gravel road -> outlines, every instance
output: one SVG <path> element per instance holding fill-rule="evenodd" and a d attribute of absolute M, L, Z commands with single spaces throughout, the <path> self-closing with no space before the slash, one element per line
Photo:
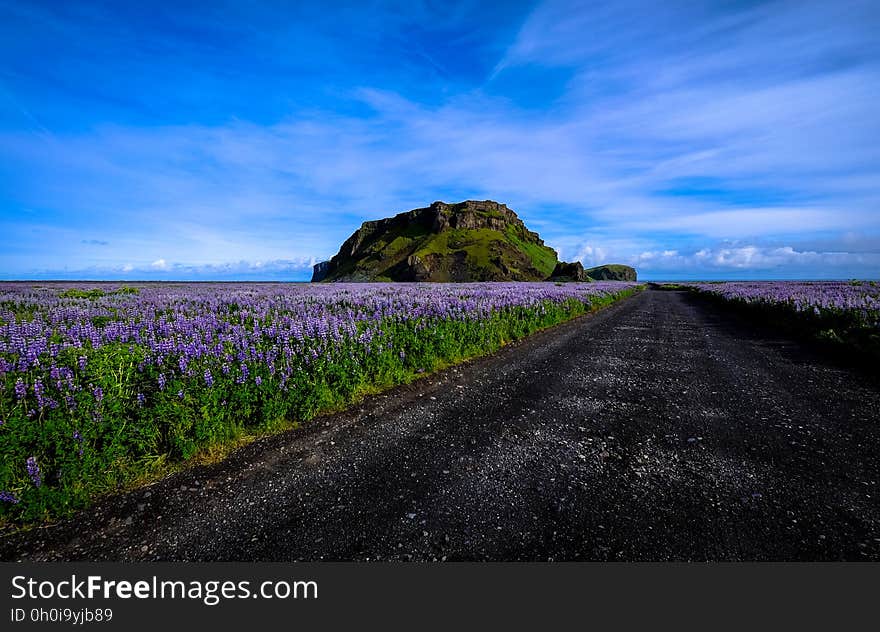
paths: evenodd
<path fill-rule="evenodd" d="M 827 361 L 816 350 L 757 327 L 685 293 L 649 290 L 600 312 L 541 333 L 497 353 L 369 399 L 348 411 L 316 420 L 305 428 L 256 442 L 216 465 L 197 467 L 137 491 L 107 500 L 67 522 L 5 537 L 0 543 L 0 559 L 48 560 L 880 560 L 880 388 L 877 377 Z"/>

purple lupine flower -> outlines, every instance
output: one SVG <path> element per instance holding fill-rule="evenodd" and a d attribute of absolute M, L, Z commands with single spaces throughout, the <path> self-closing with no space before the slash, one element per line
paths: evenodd
<path fill-rule="evenodd" d="M 139 392 L 137 394 L 137 401 L 139 406 L 142 407 L 145 405 L 145 397 L 143 393 Z"/>
<path fill-rule="evenodd" d="M 15 384 L 15 391 L 17 399 L 20 400 L 24 399 L 27 393 L 27 389 L 22 379 L 18 378 Z"/>
<path fill-rule="evenodd" d="M 38 377 L 33 384 L 33 390 L 38 403 L 39 408 L 42 409 L 46 406 L 46 399 L 44 396 L 45 388 L 41 381 Z"/>
<path fill-rule="evenodd" d="M 93 390 L 93 395 L 95 399 L 98 403 L 102 401 L 104 396 L 103 391 L 100 387 L 95 387 Z"/>
<path fill-rule="evenodd" d="M 262 379 L 260 376 L 256 376 L 254 380 L 256 385 L 259 386 L 262 384 Z"/>
<path fill-rule="evenodd" d="M 19 503 L 19 499 L 15 495 L 10 492 L 4 491 L 0 491 L 0 501 L 15 504 Z"/>
<path fill-rule="evenodd" d="M 211 373 L 210 369 L 205 369 L 204 374 L 204 379 L 205 383 L 208 387 L 212 387 L 213 385 L 213 377 Z"/>
<path fill-rule="evenodd" d="M 160 390 L 164 390 L 166 385 L 166 379 L 164 373 L 160 373 L 158 377 L 158 385 Z"/>
<path fill-rule="evenodd" d="M 78 367 L 81 371 L 85 370 L 87 359 L 85 356 L 81 356 L 79 357 L 78 358 Z"/>
<path fill-rule="evenodd" d="M 27 468 L 27 472 L 36 487 L 40 487 L 42 482 L 40 470 L 35 457 L 31 456 L 26 460 Z"/>
<path fill-rule="evenodd" d="M 184 392 L 181 388 L 181 390 L 178 390 L 177 395 L 180 400 L 184 399 Z"/>

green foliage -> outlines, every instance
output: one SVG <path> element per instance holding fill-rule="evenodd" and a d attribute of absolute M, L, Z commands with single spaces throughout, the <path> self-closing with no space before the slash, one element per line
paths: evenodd
<path fill-rule="evenodd" d="M 511 227 L 504 231 L 485 228 L 471 229 L 452 229 L 430 236 L 420 243 L 414 254 L 422 258 L 432 255 L 439 255 L 450 258 L 456 253 L 466 254 L 465 263 L 474 279 L 505 278 L 502 270 L 506 269 L 522 279 L 540 280 L 549 276 L 556 264 L 556 253 L 548 247 L 522 240 Z"/>
<path fill-rule="evenodd" d="M 533 308 L 513 307 L 501 309 L 484 318 L 422 321 L 387 318 L 369 351 L 351 342 L 350 353 L 337 354 L 334 361 L 319 355 L 302 361 L 292 385 L 284 386 L 267 370 L 242 382 L 229 375 L 214 375 L 210 386 L 201 374 L 169 380 L 162 389 L 157 387 L 157 367 L 142 370 L 146 351 L 136 344 L 110 343 L 97 348 L 69 348 L 59 352 L 57 366 L 70 367 L 79 386 L 72 401 L 36 411 L 32 394 L 23 399 L 0 398 L 3 439 L 0 443 L 0 489 L 13 493 L 19 503 L 0 502 L 0 521 L 22 525 L 63 516 L 90 503 L 96 497 L 163 473 L 203 452 L 232 444 L 240 438 L 285 428 L 347 405 L 370 393 L 417 379 L 421 374 L 497 350 L 503 345 L 605 305 L 636 291 L 630 288 L 617 294 L 584 302 L 574 299 L 561 303 L 547 301 Z M 38 487 L 28 476 L 23 464 L 32 456 L 39 465 L 44 478 Z M 15 392 L 11 372 L 0 377 L 1 392 Z"/>
<path fill-rule="evenodd" d="M 99 289 L 84 290 L 72 288 L 58 294 L 62 298 L 92 299 L 103 297 L 105 295 L 103 290 Z"/>
<path fill-rule="evenodd" d="M 101 298 L 105 296 L 120 295 L 138 295 L 140 291 L 139 288 L 126 286 L 122 286 L 115 290 L 107 292 L 99 288 L 87 290 L 73 288 L 63 291 L 58 295 L 62 298 L 86 299 L 91 300 Z"/>
<path fill-rule="evenodd" d="M 632 267 L 620 264 L 606 264 L 584 270 L 587 276 L 595 280 L 609 280 L 632 281 L 636 281 L 636 271 Z"/>
<path fill-rule="evenodd" d="M 535 234 L 528 231 L 520 224 L 511 222 L 499 228 L 499 221 L 507 217 L 497 209 L 474 210 L 475 215 L 486 219 L 487 225 L 473 228 L 447 227 L 437 230 L 422 221 L 393 221 L 389 223 L 365 225 L 347 242 L 357 246 L 354 254 L 340 252 L 334 259 L 334 269 L 324 280 L 376 281 L 383 279 L 408 280 L 412 273 L 408 261 L 410 256 L 416 256 L 424 263 L 430 262 L 428 279 L 434 281 L 470 280 L 544 280 L 551 274 L 557 262 L 557 255 L 554 250 L 540 243 Z"/>
<path fill-rule="evenodd" d="M 522 240 L 510 226 L 506 232 L 508 240 L 529 257 L 532 266 L 539 271 L 541 278 L 547 278 L 552 274 L 558 260 L 557 254 L 553 249 L 535 242 Z"/>
<path fill-rule="evenodd" d="M 763 324 L 770 325 L 784 331 L 790 335 L 819 342 L 828 352 L 845 354 L 850 360 L 863 361 L 875 367 L 880 360 L 880 337 L 877 333 L 877 323 L 875 317 L 867 317 L 858 310 L 826 308 L 802 309 L 790 302 L 749 301 L 741 298 L 729 298 L 691 286 L 680 287 L 728 309 L 736 311 Z M 722 284 L 726 282 L 705 282 L 709 284 Z"/>

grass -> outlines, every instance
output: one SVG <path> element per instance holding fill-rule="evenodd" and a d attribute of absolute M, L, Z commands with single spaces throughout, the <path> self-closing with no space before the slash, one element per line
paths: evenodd
<path fill-rule="evenodd" d="M 812 311 L 799 311 L 787 303 L 751 302 L 730 299 L 692 287 L 669 283 L 661 285 L 661 289 L 686 290 L 725 309 L 731 310 L 764 326 L 769 326 L 790 336 L 814 343 L 830 354 L 850 362 L 863 365 L 873 372 L 877 372 L 877 364 L 880 359 L 880 332 L 860 320 L 856 314 L 841 310 L 822 310 L 818 314 Z"/>
<path fill-rule="evenodd" d="M 608 277 L 596 273 L 599 273 L 606 270 L 614 274 L 614 278 L 621 279 L 625 277 L 625 273 L 632 270 L 629 266 L 618 264 L 606 264 L 594 267 L 584 270 L 587 276 L 596 280 L 601 280 Z"/>
<path fill-rule="evenodd" d="M 260 384 L 252 380 L 243 384 L 217 374 L 213 387 L 206 386 L 199 376 L 169 380 L 166 388 L 156 391 L 155 376 L 137 370 L 145 351 L 132 343 L 106 344 L 97 348 L 65 349 L 58 365 L 77 366 L 79 354 L 87 358 L 75 378 L 85 387 L 77 392 L 77 407 L 45 411 L 35 420 L 18 413 L 5 418 L 0 454 L 0 490 L 14 493 L 19 503 L 0 502 L 0 525 L 9 528 L 53 520 L 87 506 L 103 495 L 124 490 L 199 462 L 218 459 L 243 443 L 302 424 L 320 414 L 339 410 L 369 395 L 475 357 L 490 354 L 509 343 L 607 305 L 638 290 L 629 288 L 612 297 L 594 298 L 589 302 L 570 299 L 562 303 L 547 301 L 536 308 L 515 307 L 499 310 L 482 320 L 441 320 L 424 330 L 418 321 L 388 319 L 383 325 L 387 343 L 370 352 L 338 353 L 333 361 L 317 355 L 297 376 L 297 388 L 290 390 L 281 389 L 267 372 Z M 21 464 L 34 455 L 42 473 L 39 486 L 22 473 Z M 10 373 L 2 388 L 14 391 Z"/>
<path fill-rule="evenodd" d="M 508 239 L 521 251 L 527 254 L 530 259 L 533 266 L 541 274 L 541 278 L 548 278 L 553 272 L 558 260 L 556 252 L 552 249 L 530 241 L 523 241 L 511 227 L 507 232 Z"/>
<path fill-rule="evenodd" d="M 435 254 L 446 256 L 456 252 L 464 252 L 467 256 L 466 263 L 474 272 L 476 278 L 480 278 L 481 271 L 489 271 L 497 268 L 496 259 L 510 270 L 523 274 L 522 278 L 531 277 L 535 280 L 541 280 L 550 276 L 557 262 L 556 252 L 545 246 L 522 240 L 511 227 L 504 232 L 491 229 L 454 229 L 442 232 L 421 243 L 414 254 L 422 258 Z"/>
<path fill-rule="evenodd" d="M 353 276 L 358 279 L 380 280 L 394 278 L 396 269 L 405 264 L 409 256 L 415 255 L 424 260 L 435 255 L 449 257 L 463 252 L 468 273 L 474 280 L 503 278 L 498 269 L 502 265 L 520 280 L 543 280 L 551 275 L 557 261 L 556 251 L 536 243 L 526 236 L 525 231 L 512 225 L 501 231 L 487 228 L 477 229 L 450 229 L 435 233 L 420 224 L 407 224 L 393 227 L 386 232 L 367 236 L 356 258 L 346 258 L 328 280 Z M 450 280 L 450 270 L 437 269 L 432 276 L 432 280 Z M 498 213 L 486 212 L 487 216 L 502 216 Z"/>
<path fill-rule="evenodd" d="M 135 295 L 139 294 L 140 289 L 132 287 L 123 286 L 115 290 L 107 292 L 98 288 L 87 290 L 72 288 L 62 292 L 59 294 L 60 298 L 89 299 L 97 299 L 105 296 L 120 295 Z"/>

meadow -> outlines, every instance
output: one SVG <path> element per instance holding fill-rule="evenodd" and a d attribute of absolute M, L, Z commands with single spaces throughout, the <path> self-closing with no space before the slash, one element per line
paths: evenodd
<path fill-rule="evenodd" d="M 799 333 L 869 358 L 880 359 L 880 285 L 875 281 L 815 281 L 711 282 L 676 284 L 676 287 L 684 287 L 765 321 L 784 327 L 793 333 Z"/>
<path fill-rule="evenodd" d="M 600 282 L 579 284 L 523 283 L 429 284 L 142 284 L 135 287 L 94 283 L 0 283 L 0 521 L 9 526 L 61 517 L 105 494 L 162 475 L 205 454 L 263 434 L 291 428 L 322 413 L 341 408 L 364 396 L 470 358 L 492 352 L 510 342 L 609 304 L 642 288 L 636 283 Z"/>

